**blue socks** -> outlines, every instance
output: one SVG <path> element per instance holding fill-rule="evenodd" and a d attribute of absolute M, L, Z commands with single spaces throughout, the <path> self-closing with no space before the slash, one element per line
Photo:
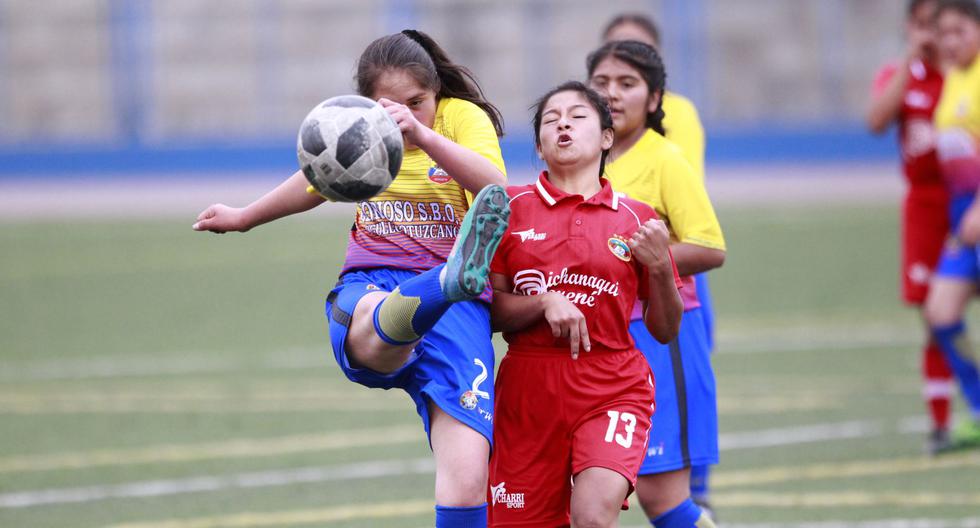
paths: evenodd
<path fill-rule="evenodd" d="M 688 498 L 678 506 L 650 521 L 653 526 L 657 528 L 693 528 L 694 526 L 707 528 L 716 526 L 702 513 L 700 508 L 694 504 L 692 500 Z"/>
<path fill-rule="evenodd" d="M 952 325 L 935 327 L 931 328 L 934 339 L 944 354 L 960 385 L 963 394 L 974 416 L 980 416 L 980 372 L 975 361 L 972 357 L 966 337 L 965 326 L 962 320 Z"/>
<path fill-rule="evenodd" d="M 709 493 L 709 486 L 708 484 L 710 472 L 710 466 L 706 465 L 692 466 L 690 472 L 690 491 L 692 499 L 700 501 L 707 500 Z"/>
<path fill-rule="evenodd" d="M 435 523 L 436 528 L 487 528 L 487 502 L 480 505 L 469 507 L 451 507 L 435 505 L 436 516 Z"/>
<path fill-rule="evenodd" d="M 442 264 L 403 282 L 382 302 L 374 310 L 374 327 L 379 337 L 387 343 L 395 345 L 409 344 L 420 339 L 422 335 L 433 327 L 439 319 L 452 305 L 443 292 L 439 274 L 446 265 Z"/>

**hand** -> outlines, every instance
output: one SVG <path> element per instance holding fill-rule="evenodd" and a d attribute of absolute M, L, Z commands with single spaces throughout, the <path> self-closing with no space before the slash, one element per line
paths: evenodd
<path fill-rule="evenodd" d="M 670 266 L 670 257 L 669 253 L 670 235 L 665 223 L 658 219 L 649 219 L 630 237 L 629 244 L 637 261 L 652 270 L 660 266 Z"/>
<path fill-rule="evenodd" d="M 908 48 L 906 53 L 909 60 L 918 60 L 924 57 L 929 46 L 933 45 L 934 37 L 934 33 L 929 29 L 911 28 L 908 33 Z"/>
<path fill-rule="evenodd" d="M 246 231 L 251 227 L 247 223 L 244 217 L 244 209 L 229 207 L 223 204 L 213 204 L 198 215 L 197 222 L 191 227 L 197 231 L 208 231 L 216 233 L 224 233 L 230 231 Z"/>
<path fill-rule="evenodd" d="M 415 116 L 408 107 L 385 98 L 382 98 L 377 101 L 397 123 L 401 131 L 407 148 L 409 145 L 420 146 L 424 143 L 427 132 L 428 133 L 432 131 L 430 129 L 418 121 Z"/>
<path fill-rule="evenodd" d="M 554 337 L 559 338 L 568 338 L 570 342 L 571 358 L 577 359 L 581 347 L 587 352 L 591 350 L 591 345 L 588 334 L 588 330 L 585 318 L 581 311 L 562 294 L 555 292 L 549 292 L 544 294 L 543 302 L 545 303 L 544 317 L 550 326 Z"/>

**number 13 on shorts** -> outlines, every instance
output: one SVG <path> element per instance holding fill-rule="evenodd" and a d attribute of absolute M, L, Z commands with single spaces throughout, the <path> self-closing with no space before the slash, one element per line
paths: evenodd
<path fill-rule="evenodd" d="M 608 443 L 616 443 L 625 448 L 630 448 L 632 445 L 634 432 L 636 428 L 637 420 L 634 414 L 627 412 L 622 412 L 610 410 L 607 414 L 610 420 L 606 432 L 604 440 Z M 620 430 L 624 431 L 622 433 L 616 432 Z M 623 424 L 621 428 L 619 424 Z"/>

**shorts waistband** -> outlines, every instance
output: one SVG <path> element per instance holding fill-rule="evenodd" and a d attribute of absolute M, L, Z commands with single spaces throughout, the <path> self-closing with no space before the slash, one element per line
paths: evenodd
<path fill-rule="evenodd" d="M 506 354 L 522 357 L 559 358 L 566 358 L 571 359 L 571 351 L 570 347 L 542 347 L 522 346 L 509 346 Z M 637 348 L 620 349 L 612 349 L 594 345 L 588 353 L 581 349 L 577 360 L 587 359 L 595 357 L 607 357 L 618 354 L 626 355 L 632 353 L 641 354 Z"/>

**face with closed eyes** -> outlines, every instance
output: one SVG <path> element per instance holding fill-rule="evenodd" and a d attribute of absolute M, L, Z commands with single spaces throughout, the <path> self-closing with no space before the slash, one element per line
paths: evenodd
<path fill-rule="evenodd" d="M 547 164 L 550 170 L 560 167 L 567 168 L 599 163 L 601 152 L 612 147 L 613 133 L 611 129 L 601 130 L 599 112 L 594 108 L 585 95 L 577 91 L 570 90 L 555 93 L 542 106 L 540 129 L 537 132 L 538 152 Z"/>

